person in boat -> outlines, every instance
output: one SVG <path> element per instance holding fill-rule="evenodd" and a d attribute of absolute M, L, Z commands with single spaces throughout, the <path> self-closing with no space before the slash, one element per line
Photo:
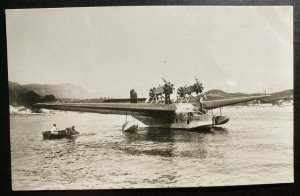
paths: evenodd
<path fill-rule="evenodd" d="M 51 129 L 51 134 L 58 134 L 58 130 L 57 129 L 56 124 L 53 124 L 52 128 Z"/>
<path fill-rule="evenodd" d="M 71 127 L 69 127 L 65 129 L 67 135 L 74 135 L 79 133 L 75 130 L 75 126 L 74 125 Z"/>

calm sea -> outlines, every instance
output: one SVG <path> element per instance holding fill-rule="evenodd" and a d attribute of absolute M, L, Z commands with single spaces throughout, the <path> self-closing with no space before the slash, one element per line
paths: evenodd
<path fill-rule="evenodd" d="M 221 128 L 217 128 L 211 132 L 193 132 L 181 130 L 153 129 L 141 128 L 135 133 L 125 133 L 121 131 L 121 127 L 125 120 L 125 116 L 69 112 L 57 112 L 53 114 L 29 115 L 10 115 L 11 138 L 12 180 L 13 190 L 78 189 L 136 188 L 188 187 L 236 185 L 293 182 L 293 106 L 287 106 L 283 107 L 271 106 L 269 107 L 225 107 L 222 111 L 223 115 L 231 116 L 231 120 Z M 50 129 L 53 122 L 61 129 L 74 125 L 81 135 L 73 139 L 47 140 L 42 140 L 42 132 Z"/>

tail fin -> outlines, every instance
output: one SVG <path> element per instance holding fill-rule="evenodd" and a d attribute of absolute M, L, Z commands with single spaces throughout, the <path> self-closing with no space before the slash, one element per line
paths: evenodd
<path fill-rule="evenodd" d="M 130 98 L 126 98 L 114 99 L 107 99 L 102 102 L 107 103 L 127 103 L 129 102 L 134 103 L 138 103 L 140 101 L 144 102 L 147 99 L 145 98 L 139 98 L 138 100 L 137 95 L 137 94 L 133 88 L 131 91 L 130 89 Z"/>
<path fill-rule="evenodd" d="M 136 93 L 134 89 L 131 89 L 130 91 L 130 95 L 131 103 L 138 103 L 137 93 Z"/>

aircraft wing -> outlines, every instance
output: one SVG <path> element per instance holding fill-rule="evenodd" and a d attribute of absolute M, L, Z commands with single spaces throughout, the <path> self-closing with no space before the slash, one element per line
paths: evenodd
<path fill-rule="evenodd" d="M 177 107 L 173 104 L 137 103 L 38 103 L 34 105 L 39 108 L 42 108 L 55 110 L 70 111 L 87 112 L 107 114 L 125 114 L 128 112 L 137 112 L 142 113 L 145 115 L 158 114 L 175 113 Z M 239 98 L 227 99 L 208 101 L 204 101 L 203 104 L 204 109 L 213 109 L 221 107 L 249 101 L 262 98 L 269 97 L 269 95 L 265 95 L 261 96 L 255 96 Z"/>
<path fill-rule="evenodd" d="M 34 105 L 39 108 L 42 108 L 56 110 L 68 111 L 89 112 L 107 114 L 125 114 L 128 112 L 137 112 L 146 114 L 161 113 L 174 113 L 177 107 L 173 104 L 168 105 L 162 104 L 137 103 L 38 103 Z"/>
<path fill-rule="evenodd" d="M 271 96 L 269 95 L 260 95 L 262 96 L 257 96 L 245 97 L 239 98 L 225 99 L 219 100 L 207 101 L 203 101 L 203 108 L 206 109 L 212 109 L 219 108 L 224 106 L 233 105 L 239 103 L 250 101 L 252 100 L 265 98 Z"/>

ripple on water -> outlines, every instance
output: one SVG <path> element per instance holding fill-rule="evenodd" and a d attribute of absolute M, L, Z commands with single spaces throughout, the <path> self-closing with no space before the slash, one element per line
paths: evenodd
<path fill-rule="evenodd" d="M 262 108 L 240 108 L 231 107 L 223 109 L 223 113 L 231 117 L 230 122 L 221 127 L 216 127 L 210 132 L 192 132 L 177 130 L 140 128 L 136 133 L 123 133 L 120 128 L 124 120 L 123 116 L 92 114 L 84 114 L 69 112 L 46 115 L 29 115 L 11 115 L 11 137 L 12 181 L 14 190 L 60 189 L 142 188 L 165 187 L 215 186 L 285 182 L 293 182 L 293 114 L 292 107 L 271 107 L 266 110 Z M 80 134 L 77 138 L 71 139 L 49 140 L 42 140 L 41 132 L 46 130 L 54 121 L 60 127 L 67 127 L 71 125 L 75 125 Z"/>

